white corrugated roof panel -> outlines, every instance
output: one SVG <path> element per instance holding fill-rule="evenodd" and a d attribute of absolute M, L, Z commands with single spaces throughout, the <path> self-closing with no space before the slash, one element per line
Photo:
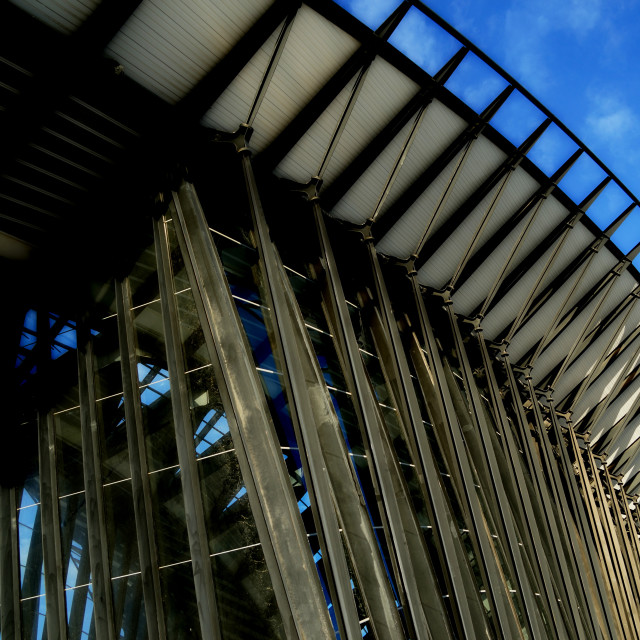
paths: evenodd
<path fill-rule="evenodd" d="M 499 188 L 499 184 L 488 194 L 463 222 L 455 228 L 446 240 L 442 243 L 421 268 L 418 275 L 419 281 L 438 289 L 444 288 L 451 279 L 467 248 L 476 236 L 478 227 L 481 223 Z"/>
<path fill-rule="evenodd" d="M 639 439 L 640 439 L 640 417 L 633 420 L 632 419 L 620 435 L 608 448 L 608 456 L 612 458 L 617 458 L 626 449 Z"/>
<path fill-rule="evenodd" d="M 333 138 L 350 97 L 353 91 L 357 76 L 357 74 L 345 87 L 296 144 L 274 171 L 277 176 L 287 178 L 305 184 L 313 177 L 317 176 L 322 162 Z"/>
<path fill-rule="evenodd" d="M 397 199 L 398 195 L 404 192 L 416 178 L 432 164 L 435 159 L 443 153 L 446 149 L 467 127 L 468 123 L 436 99 L 429 106 L 424 119 L 395 182 L 381 211 L 385 212 L 389 205 Z"/>
<path fill-rule="evenodd" d="M 605 349 L 609 352 L 617 346 L 623 338 L 626 328 L 621 326 L 615 317 L 604 330 L 598 330 L 598 336 L 591 346 L 583 351 L 561 378 L 556 386 L 556 398 L 561 399 L 576 387 L 592 372 Z M 603 305 L 602 318 L 609 314 L 619 301 L 617 296 L 610 304 Z M 621 289 L 625 288 L 625 283 L 620 281 L 619 285 Z M 626 314 L 626 308 L 621 315 Z"/>
<path fill-rule="evenodd" d="M 430 227 L 429 235 L 445 223 L 449 215 L 465 202 L 489 175 L 495 169 L 504 161 L 506 155 L 485 137 L 481 135 L 464 154 L 467 147 L 456 156 L 424 192 L 408 209 L 402 217 L 377 245 L 377 249 L 383 253 L 405 258 L 415 251 L 425 230 Z M 449 189 L 449 183 L 455 175 L 453 186 Z"/>
<path fill-rule="evenodd" d="M 368 69 L 349 118 L 323 175 L 324 182 L 328 186 L 346 167 L 356 156 L 379 132 L 418 92 L 419 87 L 413 80 L 402 74 L 389 63 L 380 57 L 376 57 Z"/>
<path fill-rule="evenodd" d="M 571 322 L 548 344 L 535 363 L 533 377 L 535 384 L 539 382 L 552 370 L 554 366 L 564 361 L 584 332 L 591 315 L 596 310 L 603 296 L 599 295 L 596 299 L 591 301 L 582 312 Z M 544 309 L 535 316 L 548 317 Z M 542 321 L 538 323 L 545 328 L 549 326 L 549 322 Z M 535 318 L 530 321 L 534 322 Z"/>
<path fill-rule="evenodd" d="M 463 154 L 461 150 L 457 155 L 416 200 L 380 241 L 376 244 L 376 249 L 385 254 L 403 258 L 407 258 L 416 251 L 425 230 L 432 221 L 442 200 L 446 195 L 446 190 L 450 181 L 454 174 L 459 161 Z"/>
<path fill-rule="evenodd" d="M 514 358 L 516 353 L 520 356 L 540 338 L 555 319 L 556 313 L 560 313 L 559 322 L 563 319 L 573 306 L 578 303 L 586 293 L 604 277 L 616 262 L 609 252 L 595 256 L 595 258 L 585 270 L 585 264 L 581 265 L 551 298 L 527 321 L 515 336 L 513 342 Z M 543 283 L 538 294 L 552 281 L 552 277 L 548 277 Z M 613 307 L 616 303 L 611 296 L 607 296 L 607 305 Z M 602 317 L 605 307 L 599 311 L 599 317 Z M 554 270 L 556 276 L 559 270 Z M 571 292 L 575 285 L 575 291 Z"/>
<path fill-rule="evenodd" d="M 40 0 L 9 0 L 14 4 L 46 24 L 63 33 L 71 33 L 77 29 L 95 9 L 101 0 L 48 0 L 44 3 Z"/>
<path fill-rule="evenodd" d="M 232 132 L 237 130 L 240 124 L 247 122 L 250 112 L 275 49 L 276 43 L 283 27 L 282 24 L 267 40 L 211 107 L 202 119 L 201 124 L 205 126 L 224 131 Z"/>
<path fill-rule="evenodd" d="M 108 46 L 105 52 L 123 65 L 126 74 L 170 103 L 175 103 L 185 95 L 230 49 L 271 4 L 271 0 L 257 0 L 249 7 L 231 0 L 213 3 L 200 0 L 188 2 L 184 0 L 144 0 Z"/>
<path fill-rule="evenodd" d="M 345 195 L 333 208 L 331 213 L 337 217 L 358 224 L 365 222 L 373 213 L 379 203 L 395 165 L 402 153 L 415 121 L 413 120 L 406 125 L 383 151 L 373 162 Z"/>
<path fill-rule="evenodd" d="M 264 149 L 286 126 L 290 121 L 317 93 L 359 47 L 359 43 L 343 31 L 336 29 L 334 25 L 304 4 L 297 12 L 283 51 L 264 98 L 254 121 L 254 131 L 251 141 L 251 148 L 257 151 Z"/>
<path fill-rule="evenodd" d="M 477 234 L 478 228 L 487 213 L 488 208 L 492 206 L 498 191 L 502 189 L 498 199 L 471 254 L 472 256 L 483 243 L 490 240 L 493 235 L 527 200 L 540 186 L 526 171 L 518 167 L 508 178 L 506 185 L 502 187 L 506 178 L 502 178 L 493 190 L 464 222 L 452 233 L 450 237 L 433 255 L 421 270 L 420 280 L 426 282 L 441 280 L 443 287 L 447 280 L 446 271 L 456 269 L 467 246 Z M 484 293 L 488 294 L 493 282 L 482 279 Z M 457 303 L 466 307 L 465 300 Z M 478 291 L 478 300 L 482 294 Z M 451 266 L 455 259 L 455 265 Z"/>
<path fill-rule="evenodd" d="M 637 338 L 621 353 L 619 357 L 615 358 L 603 372 L 596 379 L 577 403 L 574 411 L 573 422 L 578 426 L 580 422 L 590 411 L 594 407 L 606 397 L 612 390 L 623 371 L 628 361 L 633 355 L 640 344 Z"/>
<path fill-rule="evenodd" d="M 627 416 L 628 413 L 640 396 L 640 381 L 636 380 L 630 385 L 621 391 L 618 396 L 614 399 L 593 426 L 592 435 L 592 441 L 595 443 L 601 437 L 619 421 Z M 636 367 L 640 361 L 640 354 L 634 358 L 632 367 Z M 625 375 L 625 379 L 633 372 L 633 368 Z"/>

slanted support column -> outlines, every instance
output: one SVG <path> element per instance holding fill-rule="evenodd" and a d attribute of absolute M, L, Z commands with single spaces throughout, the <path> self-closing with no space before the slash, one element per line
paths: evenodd
<path fill-rule="evenodd" d="M 598 557 L 594 542 L 594 535 L 587 516 L 584 502 L 579 493 L 579 488 L 577 483 L 575 469 L 569 457 L 571 423 L 567 420 L 567 428 L 563 429 L 559 422 L 552 393 L 548 392 L 547 396 L 549 405 L 550 425 L 550 432 L 557 445 L 560 458 L 560 464 L 565 477 L 566 486 L 569 490 L 567 497 L 571 504 L 571 509 L 586 552 L 585 560 L 592 573 L 584 578 L 585 591 L 593 596 L 595 606 L 588 606 L 588 612 L 592 619 L 595 626 L 600 625 L 604 630 L 605 626 L 613 636 L 612 612 L 605 594 L 601 565 L 597 562 Z M 565 431 L 569 442 L 565 444 Z"/>
<path fill-rule="evenodd" d="M 221 638 L 205 522 L 204 509 L 201 498 L 194 446 L 188 395 L 177 305 L 175 299 L 168 242 L 164 220 L 160 219 L 154 223 L 154 236 L 166 347 L 167 363 L 171 385 L 171 400 L 184 502 L 186 524 L 189 543 L 199 619 L 203 640 L 217 640 Z"/>
<path fill-rule="evenodd" d="M 541 467 L 541 461 L 536 451 L 520 392 L 520 387 L 506 351 L 502 351 L 502 356 L 505 366 L 521 443 L 534 486 L 534 490 L 542 506 L 541 515 L 544 520 L 545 528 L 549 533 L 550 550 L 552 554 L 551 561 L 556 584 L 557 596 L 562 604 L 562 608 L 569 619 L 570 628 L 575 630 L 578 638 L 587 637 L 580 618 L 580 612 L 573 596 L 573 586 L 570 580 L 569 566 L 562 544 L 557 543 L 563 539 L 565 531 L 564 525 L 558 521 L 559 516 L 557 508 L 554 504 Z M 538 428 L 537 421 L 534 426 Z"/>
<path fill-rule="evenodd" d="M 568 632 L 565 617 L 558 607 L 557 599 L 554 592 L 554 577 L 550 566 L 549 559 L 545 553 L 545 542 L 540 527 L 531 527 L 529 523 L 537 521 L 539 513 L 537 508 L 539 497 L 531 493 L 531 484 L 526 477 L 524 461 L 513 432 L 512 424 L 507 415 L 493 366 L 493 362 L 489 354 L 483 331 L 474 331 L 478 342 L 487 379 L 491 404 L 504 440 L 505 455 L 509 463 L 515 499 L 512 504 L 515 517 L 520 519 L 520 531 L 525 539 L 523 543 L 528 550 L 533 570 L 537 577 L 546 605 L 547 622 L 555 631 L 558 638 L 568 638 Z"/>
<path fill-rule="evenodd" d="M 49 406 L 43 405 L 38 408 L 38 438 L 40 485 L 42 544 L 46 606 L 46 627 L 49 640 L 66 640 L 67 632 L 62 563 L 62 555 L 56 467 L 55 434 L 53 415 Z M 37 329 L 38 337 L 36 346 L 40 381 L 41 403 L 47 397 L 44 386 L 50 363 L 50 347 L 48 315 L 41 307 L 37 312 Z"/>
<path fill-rule="evenodd" d="M 509 600 L 488 536 L 475 487 L 472 470 L 468 458 L 456 407 L 456 401 L 452 395 L 450 371 L 441 358 L 428 315 L 423 294 L 415 277 L 411 278 L 415 303 L 419 319 L 421 336 L 424 346 L 424 358 L 414 357 L 414 361 L 422 387 L 426 394 L 430 378 L 437 392 L 433 399 L 437 413 L 442 421 L 438 430 L 449 459 L 449 463 L 462 505 L 472 528 L 469 532 L 473 541 L 477 562 L 495 622 L 495 632 L 499 637 L 512 638 L 521 635 L 520 628 L 516 629 L 514 611 Z M 429 402 L 429 398 L 425 395 L 425 399 Z"/>
<path fill-rule="evenodd" d="M 489 491 L 485 491 L 485 499 L 494 516 L 494 520 L 500 531 L 506 553 L 521 602 L 524 606 L 523 615 L 527 622 L 533 637 L 541 637 L 541 620 L 538 615 L 532 589 L 527 578 L 519 540 L 517 536 L 512 513 L 499 472 L 499 467 L 478 389 L 474 381 L 470 363 L 462 337 L 459 324 L 451 308 L 450 319 L 461 370 L 467 393 L 474 429 L 468 434 L 467 443 L 473 454 L 473 440 L 482 446 L 475 456 L 477 469 L 484 467 Z M 474 327 L 474 332 L 482 332 L 481 326 L 477 323 Z"/>
<path fill-rule="evenodd" d="M 437 465 L 423 423 L 416 391 L 411 380 L 411 374 L 404 346 L 392 307 L 381 265 L 373 245 L 368 242 L 368 254 L 377 300 L 376 316 L 372 328 L 375 343 L 394 396 L 405 438 L 415 464 L 418 478 L 433 529 L 434 543 L 441 558 L 449 596 L 454 598 L 453 608 L 456 613 L 458 632 L 463 637 L 486 634 L 486 623 L 478 610 L 479 599 L 477 594 L 467 594 L 465 590 L 473 579 L 465 562 L 460 562 L 461 546 L 456 524 L 440 481 Z M 409 270 L 409 278 L 415 279 L 415 271 Z M 420 359 L 420 355 L 414 351 L 414 357 Z"/>
<path fill-rule="evenodd" d="M 17 512 L 16 489 L 0 486 L 0 636 L 6 640 L 21 640 L 22 634 L 20 610 L 20 566 L 18 548 Z"/>
<path fill-rule="evenodd" d="M 251 357 L 251 351 L 227 283 L 222 265 L 214 245 L 204 214 L 192 185 L 184 183 L 173 197 L 176 208 L 175 228 L 191 283 L 195 300 L 243 478 L 286 632 L 289 638 L 331 638 L 333 631 L 326 605 L 306 536 L 259 377 Z M 240 144 L 244 145 L 244 135 L 240 135 Z"/>
<path fill-rule="evenodd" d="M 140 563 L 145 613 L 149 640 L 165 640 L 166 636 L 156 547 L 152 514 L 152 503 L 147 461 L 145 452 L 142 411 L 138 383 L 136 342 L 131 311 L 131 295 L 129 283 L 127 279 L 122 282 L 117 281 L 115 286 L 125 418 L 130 463 L 134 514 Z"/>
<path fill-rule="evenodd" d="M 117 637 L 114 622 L 110 567 L 104 509 L 102 472 L 94 380 L 95 378 L 93 344 L 89 329 L 84 321 L 78 321 L 78 341 L 82 345 L 78 352 L 78 386 L 79 390 L 84 483 L 86 500 L 86 512 L 88 535 L 88 549 L 90 560 L 94 607 L 94 616 L 96 640 L 113 640 Z"/>
<path fill-rule="evenodd" d="M 322 548 L 326 552 L 324 556 L 333 603 L 341 635 L 351 640 L 359 639 L 362 635 L 351 587 L 348 566 L 344 555 L 338 520 L 332 499 L 331 486 L 318 435 L 317 415 L 311 402 L 309 372 L 303 365 L 304 354 L 299 348 L 295 338 L 300 336 L 300 322 L 297 326 L 287 302 L 287 293 L 290 286 L 282 270 L 276 250 L 271 241 L 254 176 L 249 155 L 246 151 L 241 158 L 249 199 L 249 203 L 260 261 L 265 277 L 266 296 L 271 312 L 272 328 L 277 349 L 282 354 L 285 368 L 284 383 L 291 402 L 292 417 L 296 432 L 307 488 L 311 497 L 311 503 Z M 315 367 L 318 359 L 313 357 Z"/>
<path fill-rule="evenodd" d="M 368 455 L 372 461 L 372 475 L 380 495 L 381 510 L 386 516 L 388 546 L 392 554 L 400 597 L 405 607 L 405 616 L 413 638 L 432 638 L 434 629 L 447 629 L 447 624 L 438 607 L 432 609 L 429 600 L 436 589 L 426 557 L 422 532 L 417 524 L 406 486 L 379 406 L 359 352 L 358 344 L 348 311 L 337 268 L 329 243 L 323 217 L 319 207 L 315 207 L 315 219 L 325 264 L 326 286 L 324 292 L 331 328 L 342 353 L 344 371 L 352 387 L 354 404 L 359 412 L 364 439 L 368 446 Z M 438 619 L 431 620 L 431 615 Z"/>

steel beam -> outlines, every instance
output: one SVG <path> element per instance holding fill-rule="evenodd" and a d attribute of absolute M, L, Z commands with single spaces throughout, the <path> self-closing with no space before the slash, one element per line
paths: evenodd
<path fill-rule="evenodd" d="M 245 154 L 241 157 L 246 182 L 254 234 L 259 256 L 259 267 L 262 271 L 267 305 L 270 310 L 271 329 L 274 335 L 276 355 L 282 357 L 285 386 L 289 400 L 307 487 L 310 497 L 333 598 L 333 603 L 340 630 L 341 636 L 354 640 L 361 638 L 361 632 L 352 592 L 347 562 L 344 556 L 339 524 L 332 496 L 331 485 L 318 434 L 319 416 L 315 407 L 311 403 L 308 371 L 304 368 L 302 359 L 304 355 L 295 339 L 301 339 L 300 327 L 304 328 L 304 318 L 298 317 L 300 313 L 296 306 L 292 311 L 288 306 L 287 293 L 291 295 L 289 282 L 283 274 L 276 250 L 270 239 L 249 156 Z M 312 359 L 315 372 L 317 358 Z"/>
<path fill-rule="evenodd" d="M 291 637 L 332 637 L 333 631 L 311 553 L 258 374 L 252 361 L 251 352 L 204 215 L 193 187 L 185 182 L 174 199 L 176 205 L 175 226 L 220 392 L 240 467 L 286 633 Z"/>
<path fill-rule="evenodd" d="M 193 440 L 193 428 L 191 423 L 190 406 L 177 305 L 174 292 L 169 245 L 164 220 L 160 219 L 154 223 L 154 235 L 167 359 L 167 366 L 171 383 L 171 401 L 184 504 L 186 523 L 199 619 L 203 640 L 219 640 L 221 636 L 205 521 Z"/>
<path fill-rule="evenodd" d="M 102 466 L 95 389 L 95 365 L 92 339 L 88 325 L 84 319 L 78 321 L 77 327 L 79 348 L 78 353 L 78 386 L 80 401 L 80 414 L 83 468 L 88 538 L 88 552 L 90 558 L 94 608 L 93 613 L 97 640 L 113 640 L 117 637 L 114 621 L 110 568 L 104 508 Z"/>
<path fill-rule="evenodd" d="M 140 561 L 142 590 L 149 640 L 166 640 L 166 631 L 163 611 L 159 572 L 159 566 L 152 513 L 152 501 L 145 447 L 142 411 L 138 381 L 138 351 L 131 310 L 131 292 L 128 278 L 123 281 L 116 281 L 115 286 L 121 369 L 123 388 L 124 412 L 131 476 L 133 503 L 137 542 Z"/>

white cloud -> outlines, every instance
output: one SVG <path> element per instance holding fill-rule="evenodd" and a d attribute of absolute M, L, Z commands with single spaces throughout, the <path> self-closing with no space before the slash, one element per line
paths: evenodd
<path fill-rule="evenodd" d="M 587 127 L 591 135 L 613 143 L 618 143 L 637 130 L 637 117 L 631 108 L 618 98 L 610 95 L 597 95 L 592 93 L 590 97 L 591 109 L 585 119 Z"/>
<path fill-rule="evenodd" d="M 399 0 L 351 0 L 346 2 L 339 2 L 360 20 L 366 24 L 371 28 L 376 29 L 395 9 L 399 4 Z"/>

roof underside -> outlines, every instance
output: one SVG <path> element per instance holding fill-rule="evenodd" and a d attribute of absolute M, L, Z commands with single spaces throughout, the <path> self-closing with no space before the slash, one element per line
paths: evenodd
<path fill-rule="evenodd" d="M 507 76 L 507 86 L 480 115 L 444 87 L 468 52 L 463 46 L 433 77 L 386 42 L 412 5 L 405 3 L 374 33 L 335 4 L 314 0 L 301 4 L 280 0 L 187 2 L 175 0 L 150 0 L 100 4 L 92 0 L 23 0 L 0 8 L 3 24 L 12 26 L 0 44 L 0 255 L 29 264 L 49 265 L 58 278 L 68 275 L 53 264 L 83 261 L 96 237 L 103 237 L 101 256 L 113 252 L 120 225 L 135 219 L 140 184 L 149 187 L 186 140 L 206 128 L 234 132 L 242 122 L 254 128 L 250 143 L 258 170 L 300 183 L 321 178 L 320 196 L 327 213 L 355 225 L 369 225 L 379 252 L 397 259 L 414 261 L 420 283 L 432 289 L 450 289 L 457 313 L 478 318 L 488 339 L 506 342 L 512 362 L 531 366 L 536 385 L 553 388 L 556 405 L 572 412 L 575 427 L 590 432 L 595 451 L 608 454 L 608 465 L 636 487 L 640 458 L 640 378 L 636 375 L 640 351 L 640 308 L 637 303 L 638 273 L 631 263 L 635 250 L 625 255 L 609 238 L 635 206 L 635 200 L 599 228 L 586 212 L 609 187 L 610 176 L 575 202 L 557 184 L 580 155 L 580 148 L 547 174 L 526 156 L 538 138 L 558 124 L 544 117 L 515 145 L 491 126 L 491 118 L 517 89 Z"/>

